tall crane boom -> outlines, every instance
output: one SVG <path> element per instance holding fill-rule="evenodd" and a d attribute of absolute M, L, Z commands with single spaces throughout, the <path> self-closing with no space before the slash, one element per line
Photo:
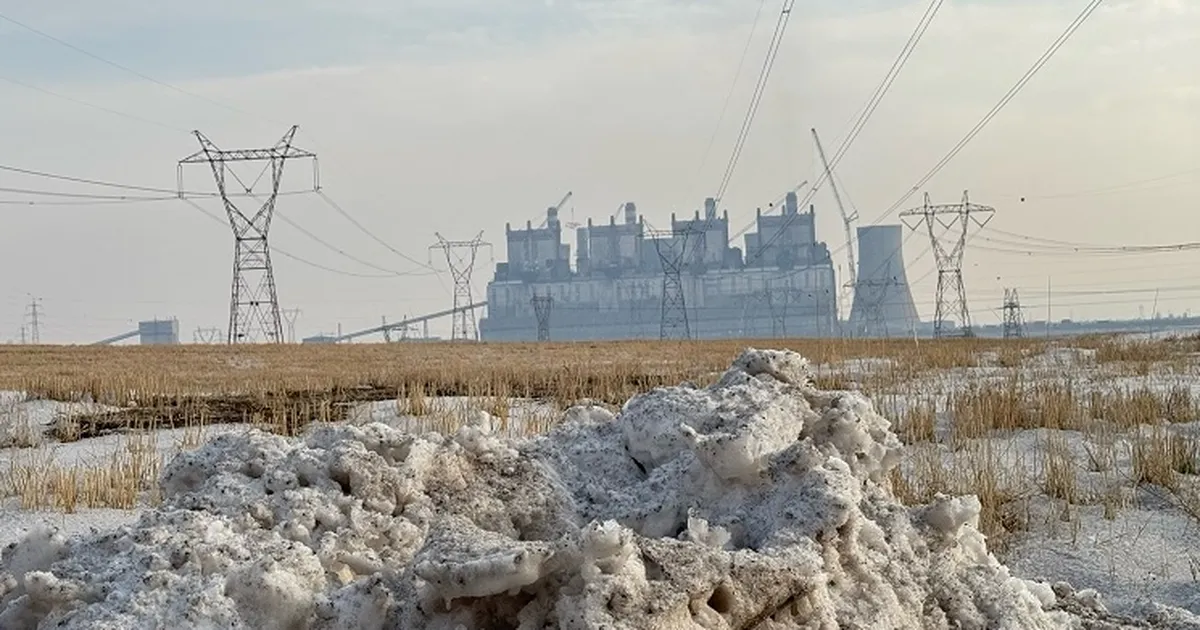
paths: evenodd
<path fill-rule="evenodd" d="M 555 205 L 550 207 L 555 210 L 561 212 L 566 204 L 573 197 L 573 191 L 568 191 L 562 199 Z M 547 218 L 544 214 L 538 226 L 539 228 L 543 228 L 547 227 Z"/>
<path fill-rule="evenodd" d="M 561 199 L 559 203 L 554 206 L 553 207 L 561 212 L 566 204 L 571 198 L 573 195 L 573 191 L 568 191 L 565 196 Z"/>
<path fill-rule="evenodd" d="M 852 215 L 847 213 L 830 166 L 828 162 L 816 129 L 812 128 L 812 134 L 825 171 L 826 178 L 829 182 L 841 215 L 844 225 L 846 237 L 846 247 L 848 262 L 848 276 L 852 286 L 856 284 L 856 265 L 854 249 L 854 241 L 852 227 L 852 222 L 859 218 L 856 210 Z"/>

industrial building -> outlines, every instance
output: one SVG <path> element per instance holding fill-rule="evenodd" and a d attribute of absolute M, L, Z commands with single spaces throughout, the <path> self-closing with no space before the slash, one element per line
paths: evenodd
<path fill-rule="evenodd" d="M 136 329 L 97 342 L 92 345 L 108 345 L 131 338 L 138 337 L 140 345 L 179 345 L 179 327 L 177 318 L 159 319 L 140 321 Z"/>
<path fill-rule="evenodd" d="M 814 208 L 801 212 L 796 193 L 789 193 L 778 216 L 758 213 L 753 231 L 744 235 L 743 248 L 731 244 L 728 212 L 718 214 L 716 200 L 710 199 L 690 218 L 671 217 L 671 229 L 663 235 L 651 231 L 633 203 L 624 204 L 621 217 L 577 227 L 574 258 L 569 244 L 563 243 L 563 227 L 556 208 L 549 209 L 543 226 L 506 227 L 507 262 L 498 263 L 487 287 L 488 315 L 480 321 L 480 338 L 485 341 L 522 341 L 538 339 L 536 300 L 550 298 L 549 327 L 551 339 L 559 341 L 659 338 L 664 288 L 664 261 L 679 268 L 690 334 L 694 338 L 720 338 L 789 336 L 831 336 L 839 334 L 836 279 L 828 246 L 817 240 Z"/>

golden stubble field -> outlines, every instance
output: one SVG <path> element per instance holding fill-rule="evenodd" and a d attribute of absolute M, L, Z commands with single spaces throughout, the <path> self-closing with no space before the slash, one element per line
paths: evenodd
<path fill-rule="evenodd" d="M 179 448 L 193 448 L 202 441 L 204 426 L 243 423 L 294 436 L 312 422 L 341 421 L 361 403 L 392 404 L 398 413 L 430 418 L 428 429 L 453 431 L 467 411 L 482 410 L 505 421 L 513 401 L 538 399 L 552 411 L 586 400 L 617 408 L 633 395 L 661 385 L 708 384 L 746 347 L 795 349 L 811 361 L 824 388 L 858 387 L 872 397 L 910 449 L 906 465 L 892 479 L 897 494 L 910 503 L 924 502 L 940 492 L 978 494 L 984 507 L 983 529 L 996 540 L 1029 526 L 1028 501 L 1037 494 L 1063 500 L 1064 505 L 1103 505 L 1114 513 L 1129 503 L 1124 494 L 1090 490 L 1084 482 L 1123 457 L 1132 463 L 1121 488 L 1150 484 L 1184 492 L 1200 466 L 1196 439 L 1160 428 L 1192 422 L 1199 407 L 1192 383 L 1200 381 L 1199 340 L 1191 338 L 1141 341 L 1101 336 L 1068 339 L 832 340 L 780 339 L 723 341 L 512 344 L 422 343 L 327 345 L 124 347 L 0 346 L 0 390 L 22 392 L 21 399 L 100 403 L 120 410 L 72 416 L 56 423 L 48 435 L 52 444 L 105 435 L 122 441 L 111 461 L 87 467 L 63 467 L 33 448 L 20 463 L 13 460 L 5 476 L 7 493 L 29 508 L 132 507 L 155 489 L 155 475 L 162 463 L 150 444 L 163 429 L 182 431 Z M 989 438 L 1026 430 L 1051 430 L 1032 461 L 1004 460 Z M 1063 435 L 1081 435 L 1088 455 L 1083 461 L 1067 452 Z M 524 430 L 544 431 L 561 417 L 550 414 Z M 1086 360 L 1047 360 L 1060 351 L 1085 352 Z M 449 397 L 467 401 L 450 411 L 438 404 Z M 1200 498 L 1185 503 L 1200 513 Z"/>

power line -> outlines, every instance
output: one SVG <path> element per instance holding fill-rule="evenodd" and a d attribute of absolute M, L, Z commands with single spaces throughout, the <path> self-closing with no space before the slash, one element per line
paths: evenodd
<path fill-rule="evenodd" d="M 71 193 L 18 188 L 0 187 L 0 192 L 38 196 L 43 196 L 97 200 L 124 201 L 135 201 L 160 200 L 169 199 L 169 197 L 154 197 L 138 196 L 116 195 L 101 195 L 81 193 Z"/>
<path fill-rule="evenodd" d="M 352 261 L 362 265 L 397 277 L 408 276 L 431 275 L 426 273 L 412 271 L 402 272 L 380 266 L 360 258 L 330 243 L 311 231 L 305 228 L 281 212 L 276 210 L 275 216 L 322 246 Z M 253 194 L 248 195 L 261 203 L 263 201 Z"/>
<path fill-rule="evenodd" d="M 146 196 L 106 195 L 90 193 L 76 193 L 0 187 L 0 192 L 66 198 L 87 201 L 65 202 L 41 202 L 18 200 L 0 200 L 0 205 L 88 205 L 122 203 L 171 201 L 184 197 L 207 198 L 217 197 L 218 193 L 191 191 L 177 192 L 170 189 L 121 183 L 59 174 L 7 165 L 0 165 L 0 170 L 30 176 L 82 184 L 133 191 L 175 193 L 170 196 Z M 280 212 L 279 218 L 321 245 L 357 263 L 384 272 L 392 276 L 430 275 L 414 271 L 402 272 L 377 265 L 361 259 L 330 243 Z M 364 227 L 322 191 L 317 191 L 318 195 L 328 204 L 353 223 L 358 228 L 397 254 L 432 272 L 438 271 L 429 265 L 405 255 L 381 240 Z M 227 197 L 249 197 L 258 200 L 257 196 L 251 192 L 238 193 L 228 193 Z M 308 190 L 279 192 L 277 196 L 286 196 L 312 193 Z"/>
<path fill-rule="evenodd" d="M 200 99 L 212 104 L 237 113 L 248 114 L 244 111 L 207 97 L 160 80 L 96 54 L 60 38 L 6 15 L 0 13 L 0 19 L 8 22 L 98 61 L 163 87 L 167 88 L 185 95 Z"/>
<path fill-rule="evenodd" d="M 0 205 L 9 206 L 85 206 L 108 205 L 117 205 L 152 202 L 174 201 L 178 199 L 177 195 L 172 197 L 153 197 L 104 200 L 100 199 L 73 201 L 61 201 L 0 199 Z"/>
<path fill-rule="evenodd" d="M 1162 187 L 1158 186 L 1145 187 L 1146 184 L 1152 184 L 1172 180 L 1191 175 L 1200 174 L 1200 167 L 1163 175 L 1095 188 L 1073 191 L 1054 193 L 1026 195 L 1007 195 L 1008 197 L 1019 198 L 1023 201 L 1028 200 L 1044 200 L 1065 199 L 1098 196 L 1112 193 L 1139 192 Z"/>
<path fill-rule="evenodd" d="M 53 35 L 1 13 L 0 18 L 4 20 L 91 58 L 155 84 L 240 114 L 251 116 L 249 112 L 182 88 L 101 56 Z M 340 206 L 321 191 L 318 185 L 317 190 L 322 199 L 371 238 L 407 261 L 434 272 L 439 272 L 436 268 L 401 252 L 384 241 L 367 229 Z M 115 114 L 173 129 L 168 125 L 128 114 L 48 91 L 35 86 L 12 80 L 15 83 L 87 106 L 93 107 Z M 133 187 L 94 181 L 86 181 L 79 178 L 63 178 L 81 183 L 138 189 L 148 192 L 174 192 L 163 189 L 151 189 L 147 187 Z M 283 219 L 302 231 L 307 232 L 281 215 Z M 348 257 L 355 258 L 342 251 L 332 248 Z M 384 269 L 368 263 L 363 264 L 379 269 Z M 403 273 L 389 272 L 395 275 L 412 275 Z M 186 194 L 181 191 L 174 191 L 181 195 Z M 210 193 L 203 196 L 216 196 Z"/>
<path fill-rule="evenodd" d="M 905 66 L 940 10 L 944 0 L 932 0 L 928 7 L 883 80 L 878 87 L 849 134 L 839 147 L 830 163 L 831 170 L 837 167 L 863 130 Z M 813 193 L 825 183 L 826 177 L 822 175 L 813 189 Z"/>
<path fill-rule="evenodd" d="M 866 104 L 861 110 L 851 130 L 839 145 L 830 164 L 830 170 L 834 170 L 857 139 L 907 63 L 940 10 L 944 0 L 931 0 L 930 4 L 914 28 L 904 46 Z M 823 172 L 798 205 L 803 206 L 808 205 L 828 176 Z M 731 242 L 745 234 L 756 225 L 752 221 L 747 227 L 742 229 L 731 238 Z M 766 245 L 771 245 L 787 226 L 785 225 Z M 831 256 L 844 249 L 844 245 L 831 252 Z M 779 205 L 782 199 L 772 204 Z M 788 224 L 795 219 L 789 219 Z"/>
<path fill-rule="evenodd" d="M 1104 0 L 1090 0 L 1081 13 L 1077 16 L 1033 65 L 984 117 L 924 176 L 920 179 L 878 219 L 876 223 L 883 220 L 899 209 L 914 194 L 945 168 L 1022 90 L 1054 56 L 1099 7 Z"/>
<path fill-rule="evenodd" d="M 707 163 L 734 94 L 743 72 L 745 63 L 761 18 L 767 0 L 760 0 L 747 40 L 742 52 L 733 81 L 726 96 L 719 116 L 712 135 L 704 152 L 698 172 L 702 172 Z"/>
<path fill-rule="evenodd" d="M 721 182 L 715 197 L 718 201 L 722 200 L 734 173 L 760 104 L 767 84 L 781 45 L 783 37 L 790 19 L 794 0 L 785 0 L 780 17 L 777 22 L 763 67 L 760 73 L 753 95 L 732 153 Z"/>
<path fill-rule="evenodd" d="M 281 249 L 272 244 L 271 251 L 305 265 L 331 273 L 342 276 L 362 278 L 393 278 L 394 274 L 365 274 L 345 271 L 323 265 L 295 255 Z M 180 199 L 226 229 L 229 223 L 201 206 L 191 199 L 185 197 Z"/>
<path fill-rule="evenodd" d="M 392 276 L 405 276 L 430 275 L 426 273 L 412 271 L 406 272 L 401 272 L 377 265 L 353 255 L 326 241 L 309 230 L 308 230 L 280 212 L 276 212 L 276 216 L 314 241 L 350 260 L 370 268 L 385 272 Z"/>
<path fill-rule="evenodd" d="M 380 238 L 373 232 L 364 226 L 352 216 L 340 205 L 333 200 L 322 190 L 318 189 L 316 194 L 336 211 L 350 222 L 357 228 L 373 240 L 402 258 L 425 269 L 435 272 L 441 271 L 427 263 L 422 262 L 398 250 Z"/>
<path fill-rule="evenodd" d="M 6 171 L 31 176 L 105 187 L 145 192 L 162 193 L 176 196 L 181 192 L 177 189 L 173 189 L 125 184 L 93 179 L 58 174 L 8 165 L 0 165 L 0 171 Z M 183 193 L 192 196 L 217 196 L 216 193 L 190 192 Z"/>
<path fill-rule="evenodd" d="M 36 85 L 5 76 L 0 76 L 0 80 L 47 95 L 118 116 L 176 132 L 188 133 L 187 131 L 162 122 L 110 108 L 46 89 Z"/>

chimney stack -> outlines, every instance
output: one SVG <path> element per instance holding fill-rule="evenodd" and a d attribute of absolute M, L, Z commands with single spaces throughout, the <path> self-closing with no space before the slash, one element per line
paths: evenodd
<path fill-rule="evenodd" d="M 790 215 L 798 214 L 798 197 L 795 191 L 791 192 L 787 193 L 785 204 L 785 214 Z"/>

